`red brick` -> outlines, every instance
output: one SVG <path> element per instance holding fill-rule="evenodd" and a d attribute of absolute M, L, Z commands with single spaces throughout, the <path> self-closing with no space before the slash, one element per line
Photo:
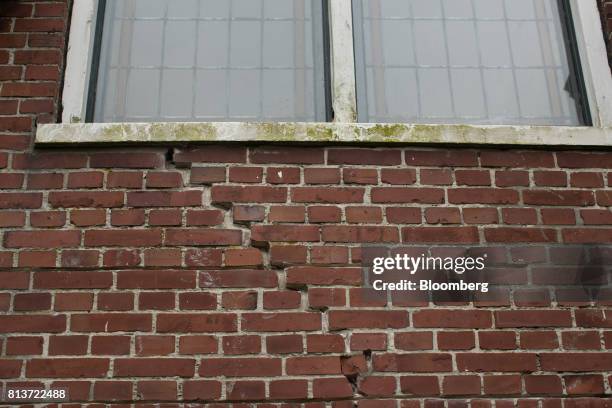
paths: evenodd
<path fill-rule="evenodd" d="M 20 251 L 18 257 L 18 265 L 21 267 L 29 267 L 50 268 L 56 266 L 56 259 L 57 255 L 55 251 Z"/>
<path fill-rule="evenodd" d="M 300 168 L 274 167 L 269 167 L 266 172 L 266 182 L 272 184 L 296 184 L 300 183 L 301 176 L 300 175 Z"/>
<path fill-rule="evenodd" d="M 353 397 L 353 390 L 347 378 L 343 377 L 341 378 L 325 378 L 315 379 L 313 382 L 313 396 L 316 398 L 331 399 Z"/>
<path fill-rule="evenodd" d="M 187 224 L 189 226 L 214 226 L 222 224 L 224 220 L 224 213 L 219 210 L 188 210 L 186 218 Z"/>
<path fill-rule="evenodd" d="M 402 376 L 400 379 L 400 388 L 402 393 L 412 396 L 434 396 L 439 395 L 440 391 L 437 377 L 431 376 Z"/>
<path fill-rule="evenodd" d="M 331 330 L 337 330 L 361 328 L 376 328 L 374 329 L 402 328 L 408 326 L 408 314 L 403 311 L 394 311 L 358 310 L 343 311 L 335 310 L 329 312 L 329 326 Z"/>
<path fill-rule="evenodd" d="M 208 313 L 210 314 L 159 314 L 157 317 L 157 330 L 161 333 L 191 333 L 214 332 L 235 332 L 237 329 L 237 324 L 236 315 L 232 314 Z"/>
<path fill-rule="evenodd" d="M 266 350 L 268 354 L 280 354 L 301 353 L 303 350 L 303 344 L 301 335 L 297 335 L 287 334 L 289 335 L 267 336 L 266 339 Z"/>
<path fill-rule="evenodd" d="M 42 19 L 38 18 L 34 19 L 28 19 L 24 18 L 22 19 L 16 19 L 15 22 L 14 31 L 19 32 L 63 32 L 65 29 L 65 22 L 61 19 Z"/>
<path fill-rule="evenodd" d="M 197 184 L 210 185 L 214 183 L 225 182 L 226 180 L 226 169 L 223 167 L 195 167 L 191 169 L 190 176 L 190 184 Z"/>
<path fill-rule="evenodd" d="M 249 154 L 250 156 L 251 163 L 264 164 L 270 163 L 279 164 L 322 164 L 324 161 L 324 151 L 320 148 L 283 147 L 260 147 L 251 149 Z"/>
<path fill-rule="evenodd" d="M 244 291 L 240 292 L 224 292 L 222 295 L 222 305 L 224 309 L 231 310 L 253 310 L 257 308 L 257 292 L 251 291 Z"/>
<path fill-rule="evenodd" d="M 538 223 L 536 210 L 532 208 L 502 208 L 502 214 L 503 220 L 505 224 L 516 225 L 535 225 Z"/>
<path fill-rule="evenodd" d="M 556 231 L 552 229 L 536 228 L 519 228 L 501 227 L 499 228 L 489 228 L 485 229 L 485 235 L 487 242 L 495 243 L 512 242 L 516 243 L 519 242 L 529 242 L 533 243 L 538 242 L 557 242 L 557 235 Z"/>
<path fill-rule="evenodd" d="M 395 207 L 386 207 L 386 215 L 387 221 L 391 223 L 406 224 L 420 224 L 422 220 L 421 209 L 417 208 Z"/>
<path fill-rule="evenodd" d="M 124 205 L 124 194 L 121 192 L 99 191 L 85 192 L 76 192 L 53 192 L 49 193 L 49 203 L 52 207 L 57 208 L 86 207 L 105 208 L 120 207 Z"/>
<path fill-rule="evenodd" d="M 561 379 L 559 377 L 552 375 L 529 375 L 524 377 L 526 391 L 531 394 L 556 395 L 561 393 L 562 391 Z"/>
<path fill-rule="evenodd" d="M 57 90 L 57 83 L 28 82 L 14 82 L 4 84 L 0 93 L 0 96 L 7 97 L 55 97 Z"/>
<path fill-rule="evenodd" d="M 559 167 L 570 168 L 612 168 L 612 154 L 608 152 L 557 152 L 557 158 Z"/>
<path fill-rule="evenodd" d="M 172 354 L 175 348 L 175 341 L 174 336 L 165 336 L 151 335 L 149 336 L 137 336 L 135 342 L 135 348 L 137 356 L 160 356 Z"/>
<path fill-rule="evenodd" d="M 13 304 L 13 309 L 16 311 L 40 311 L 49 310 L 51 306 L 51 293 L 19 293 L 14 295 Z"/>
<path fill-rule="evenodd" d="M 180 354 L 185 354 L 189 355 L 194 354 L 213 354 L 217 352 L 217 339 L 213 336 L 209 336 L 203 335 L 201 336 L 181 336 L 179 340 L 179 348 Z"/>
<path fill-rule="evenodd" d="M 179 188 L 183 186 L 183 181 L 181 173 L 177 172 L 148 172 L 146 178 L 146 188 Z"/>
<path fill-rule="evenodd" d="M 536 363 L 536 355 L 529 353 L 460 353 L 456 355 L 457 363 L 457 367 L 459 371 L 468 371 L 477 372 L 488 371 L 511 372 L 532 372 L 537 370 Z"/>
<path fill-rule="evenodd" d="M 523 199 L 525 204 L 534 205 L 559 206 L 589 206 L 595 204 L 595 199 L 592 191 L 572 190 L 555 191 L 545 190 L 527 190 L 523 192 Z"/>
<path fill-rule="evenodd" d="M 134 295 L 131 293 L 117 293 L 108 292 L 104 293 L 99 293 L 97 299 L 97 305 L 99 310 L 108 311 L 126 311 L 133 310 L 134 306 Z"/>
<path fill-rule="evenodd" d="M 521 393 L 521 377 L 518 375 L 492 375 L 490 376 L 484 376 L 483 379 L 484 393 L 488 395 L 517 395 Z"/>
<path fill-rule="evenodd" d="M 259 167 L 230 167 L 229 172 L 229 181 L 235 183 L 261 183 L 263 179 L 263 168 Z"/>
<path fill-rule="evenodd" d="M 321 375 L 340 374 L 341 370 L 340 357 L 324 356 L 319 357 L 296 357 L 288 358 L 286 362 L 286 371 L 288 375 Z"/>
<path fill-rule="evenodd" d="M 220 398 L 222 389 L 221 382 L 209 380 L 195 380 L 191 381 L 187 381 L 183 383 L 183 398 L 186 400 L 216 400 Z"/>
<path fill-rule="evenodd" d="M 161 245 L 161 230 L 149 229 L 147 230 L 87 230 L 85 233 L 84 242 L 85 246 L 95 247 L 118 246 L 122 247 L 125 246 L 131 247 L 136 246 L 157 246 Z"/>
<path fill-rule="evenodd" d="M 564 349 L 573 350 L 581 350 L 594 349 L 598 350 L 601 348 L 600 339 L 599 333 L 595 331 L 572 331 L 562 332 L 562 341 Z"/>
<path fill-rule="evenodd" d="M 572 375 L 564 377 L 565 387 L 568 395 L 599 395 L 605 393 L 605 387 L 602 375 Z"/>
<path fill-rule="evenodd" d="M 92 309 L 93 301 L 93 293 L 55 293 L 54 311 L 88 311 Z"/>
<path fill-rule="evenodd" d="M 113 401 L 130 400 L 132 397 L 132 382 L 128 381 L 96 381 L 93 390 L 95 400 Z"/>
<path fill-rule="evenodd" d="M 438 207 L 436 208 L 427 208 L 425 211 L 425 218 L 428 224 L 457 224 L 461 223 L 461 214 L 459 208 L 446 208 Z"/>
<path fill-rule="evenodd" d="M 169 210 L 150 210 L 149 215 L 148 221 L 150 226 L 180 226 L 182 222 L 182 217 L 181 210 L 176 210 L 173 209 Z"/>
<path fill-rule="evenodd" d="M 244 401 L 261 400 L 265 399 L 265 383 L 262 381 L 237 381 L 232 383 L 228 383 L 227 386 L 228 391 L 227 394 L 228 399 L 236 401 Z"/>
<path fill-rule="evenodd" d="M 307 352 L 310 353 L 341 353 L 345 352 L 345 344 L 344 339 L 342 336 L 335 334 L 308 334 L 307 337 Z"/>
<path fill-rule="evenodd" d="M 185 265 L 189 267 L 194 266 L 220 267 L 222 263 L 222 250 L 218 249 L 193 249 L 185 251 Z"/>
<path fill-rule="evenodd" d="M 329 223 L 340 222 L 341 218 L 341 212 L 340 208 L 333 206 L 310 206 L 307 208 L 308 218 L 309 223 Z"/>
<path fill-rule="evenodd" d="M 289 223 L 301 223 L 305 222 L 305 206 L 272 206 L 269 211 L 268 220 L 269 222 L 276 223 L 288 222 Z"/>
<path fill-rule="evenodd" d="M 453 376 L 444 376 L 442 384 L 443 390 L 443 394 L 447 396 L 472 395 L 479 395 L 481 386 L 480 377 L 472 375 L 455 375 Z"/>
<path fill-rule="evenodd" d="M 9 356 L 32 355 L 41 355 L 43 350 L 43 346 L 44 340 L 42 337 L 24 337 L 11 337 L 7 338 L 6 347 L 6 355 Z"/>
<path fill-rule="evenodd" d="M 214 377 L 218 376 L 233 377 L 268 377 L 281 376 L 282 368 L 281 360 L 277 358 L 234 358 L 230 359 L 218 358 L 204 358 L 200 367 L 199 374 L 205 377 Z"/>
<path fill-rule="evenodd" d="M 598 228 L 576 228 L 574 229 L 566 229 L 562 230 L 563 241 L 566 243 L 607 243 L 612 242 L 612 229 Z"/>
<path fill-rule="evenodd" d="M 378 171 L 375 169 L 371 169 L 345 168 L 342 172 L 343 176 L 343 180 L 345 184 L 370 184 L 374 185 L 378 184 Z"/>
<path fill-rule="evenodd" d="M 210 293 L 194 293 L 189 292 L 185 293 L 179 293 L 179 305 L 180 309 L 185 310 L 212 310 L 216 309 L 217 303 L 217 298 L 216 294 Z"/>
<path fill-rule="evenodd" d="M 80 231 L 10 231 L 5 233 L 4 244 L 6 248 L 58 248 L 75 247 L 80 244 Z"/>
<path fill-rule="evenodd" d="M 107 332 L 150 331 L 152 327 L 152 318 L 150 314 L 129 314 L 93 313 L 91 314 L 73 314 L 71 317 L 71 330 L 74 332 Z"/>
<path fill-rule="evenodd" d="M 296 312 L 294 313 L 244 313 L 242 316 L 242 331 L 255 332 L 261 331 L 270 332 L 303 331 L 315 331 L 321 329 L 321 317 L 318 313 Z"/>
<path fill-rule="evenodd" d="M 303 246 L 299 245 L 274 245 L 270 247 L 270 264 L 277 266 L 281 266 L 295 264 L 299 264 L 306 263 L 307 257 L 307 248 Z"/>
<path fill-rule="evenodd" d="M 58 189 L 62 188 L 64 175 L 56 173 L 47 173 L 39 174 L 31 173 L 27 175 L 27 185 L 28 189 Z"/>
<path fill-rule="evenodd" d="M 164 162 L 163 154 L 157 153 L 133 152 L 127 153 L 111 152 L 113 153 L 97 153 L 91 155 L 90 164 L 90 168 L 133 168 L 138 169 L 142 168 L 146 169 L 151 168 L 159 168 Z"/>
<path fill-rule="evenodd" d="M 412 169 L 381 169 L 381 179 L 382 183 L 397 185 L 411 185 L 416 183 L 416 170 Z"/>
<path fill-rule="evenodd" d="M 308 395 L 308 382 L 304 380 L 278 380 L 270 382 L 270 397 L 273 399 L 293 400 L 302 399 L 306 399 Z"/>
<path fill-rule="evenodd" d="M 300 307 L 301 301 L 301 294 L 296 291 L 280 291 L 276 292 L 265 292 L 263 298 L 263 305 L 264 309 L 271 310 L 275 310 L 296 309 Z"/>
<path fill-rule="evenodd" d="M 298 187 L 296 188 L 292 188 L 291 195 L 292 201 L 295 203 L 322 203 L 326 204 L 341 203 L 359 203 L 363 202 L 364 196 L 364 188 L 333 188 L 311 187 Z"/>
<path fill-rule="evenodd" d="M 70 173 L 68 176 L 68 188 L 74 189 L 83 188 L 98 188 L 102 187 L 103 183 L 104 175 L 102 172 L 78 172 L 76 173 Z"/>
<path fill-rule="evenodd" d="M 42 194 L 38 193 L 0 193 L 0 209 L 34 209 L 42 207 Z"/>
<path fill-rule="evenodd" d="M 549 187 L 567 187 L 567 173 L 563 171 L 534 171 L 534 180 L 536 186 Z"/>
<path fill-rule="evenodd" d="M 127 192 L 127 205 L 134 207 L 179 207 L 200 206 L 202 203 L 202 191 L 145 191 L 141 192 Z"/>
<path fill-rule="evenodd" d="M 213 186 L 211 190 L 211 199 L 213 203 L 256 203 L 284 203 L 287 199 L 287 188 L 283 187 L 255 186 Z"/>
<path fill-rule="evenodd" d="M 558 347 L 558 341 L 556 332 L 552 331 L 531 331 L 520 332 L 520 344 L 522 349 L 554 349 Z"/>
<path fill-rule="evenodd" d="M 216 146 L 213 145 L 205 147 L 186 149 L 175 149 L 174 157 L 174 162 L 180 166 L 186 166 L 192 163 L 246 163 L 246 148 L 235 146 Z"/>
<path fill-rule="evenodd" d="M 255 354 L 259 354 L 261 350 L 261 340 L 259 336 L 251 335 L 245 336 L 224 336 L 222 339 L 222 343 L 223 351 L 224 355 L 234 355 Z"/>
<path fill-rule="evenodd" d="M 307 184 L 339 184 L 341 179 L 340 169 L 336 168 L 313 168 L 309 167 L 304 169 L 304 182 Z"/>
<path fill-rule="evenodd" d="M 541 212 L 542 220 L 545 225 L 576 225 L 576 214 L 574 209 L 562 209 L 548 208 L 544 208 L 540 210 Z"/>
<path fill-rule="evenodd" d="M 527 171 L 505 171 L 495 171 L 495 180 L 496 186 L 501 187 L 506 187 L 523 186 L 525 187 L 530 185 L 529 174 Z"/>
<path fill-rule="evenodd" d="M 371 195 L 371 199 L 373 203 L 415 203 L 436 204 L 440 204 L 444 202 L 444 192 L 442 189 L 432 188 L 410 188 L 388 187 L 384 187 L 380 188 L 372 188 Z"/>
<path fill-rule="evenodd" d="M 413 351 L 414 350 L 431 350 L 433 347 L 433 336 L 432 332 L 423 332 L 401 333 L 398 332 L 394 334 L 394 340 L 395 348 L 399 350 Z"/>
<path fill-rule="evenodd" d="M 37 154 L 21 154 L 13 156 L 13 168 L 18 169 L 31 169 L 35 170 L 52 169 L 76 169 L 86 167 L 87 163 L 87 156 L 83 154 L 77 153 L 41 153 Z"/>
<path fill-rule="evenodd" d="M 319 228 L 315 226 L 306 226 L 284 225 L 278 224 L 280 225 L 259 225 L 251 227 L 251 240 L 256 243 L 275 242 L 315 242 L 319 241 Z"/>
<path fill-rule="evenodd" d="M 112 171 L 108 173 L 107 187 L 110 189 L 121 188 L 135 188 L 137 189 L 142 188 L 143 182 L 143 172 L 125 171 Z"/>
<path fill-rule="evenodd" d="M 408 165 L 431 166 L 441 166 L 439 167 L 450 166 L 461 167 L 468 166 L 473 167 L 478 165 L 477 152 L 464 150 L 407 150 L 405 153 L 406 162 Z"/>
<path fill-rule="evenodd" d="M 88 337 L 83 335 L 71 335 L 67 336 L 50 336 L 49 341 L 49 355 L 83 355 L 87 354 Z"/>
<path fill-rule="evenodd" d="M 478 333 L 479 339 L 479 344 L 481 349 L 486 350 L 511 350 L 516 349 L 516 336 L 514 332 L 502 331 L 482 331 Z"/>
<path fill-rule="evenodd" d="M 199 277 L 199 286 L 202 288 L 252 288 L 256 287 L 267 288 L 272 288 L 278 285 L 276 272 L 270 270 L 246 269 L 236 269 L 234 270 L 221 270 L 201 271 Z"/>
<path fill-rule="evenodd" d="M 177 398 L 177 383 L 173 381 L 149 380 L 151 381 L 139 381 L 137 384 L 137 392 L 140 399 L 145 400 L 168 401 L 175 401 Z"/>
<path fill-rule="evenodd" d="M 288 287 L 303 287 L 309 285 L 322 285 L 326 286 L 330 285 L 355 286 L 361 285 L 362 281 L 362 276 L 360 268 L 333 268 L 304 266 L 292 267 L 287 270 L 287 274 L 286 283 Z"/>
<path fill-rule="evenodd" d="M 538 151 L 482 151 L 480 154 L 480 159 L 482 167 L 503 167 L 522 168 L 541 167 L 545 168 L 554 167 L 554 156 L 552 152 Z"/>
<path fill-rule="evenodd" d="M 350 338 L 350 344 L 351 350 L 357 351 L 368 350 L 386 350 L 387 346 L 387 335 L 384 333 L 353 333 Z"/>
<path fill-rule="evenodd" d="M 131 267 L 139 265 L 141 262 L 140 252 L 136 250 L 106 250 L 103 257 L 103 262 L 104 266 L 111 267 Z"/>
<path fill-rule="evenodd" d="M 452 370 L 452 359 L 450 354 L 444 353 L 412 353 L 408 354 L 381 354 L 374 356 L 373 363 L 373 367 L 375 371 L 384 372 L 449 372 Z"/>
<path fill-rule="evenodd" d="M 78 377 L 95 378 L 106 377 L 109 366 L 109 360 L 100 358 L 81 358 L 77 359 L 69 358 L 57 358 L 53 359 L 33 359 L 28 362 L 26 368 L 26 377 L 31 378 L 74 378 Z"/>

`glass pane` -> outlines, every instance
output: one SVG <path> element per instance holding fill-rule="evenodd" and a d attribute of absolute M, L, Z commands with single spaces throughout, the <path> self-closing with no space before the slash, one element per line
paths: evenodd
<path fill-rule="evenodd" d="M 569 57 L 567 34 L 560 0 L 353 0 L 358 108 L 359 122 L 455 123 L 490 124 L 579 125 L 588 124 L 582 113 L 579 87 L 573 73 L 575 64 Z"/>
<path fill-rule="evenodd" d="M 104 12 L 104 22 L 93 120 L 97 122 L 164 121 L 326 121 L 325 90 L 323 0 L 107 0 Z"/>

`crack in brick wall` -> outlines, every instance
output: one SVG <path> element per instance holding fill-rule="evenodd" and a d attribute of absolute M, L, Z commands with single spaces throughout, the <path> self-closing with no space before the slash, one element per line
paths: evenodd
<path fill-rule="evenodd" d="M 612 154 L 608 151 L 496 150 L 483 148 L 325 147 L 208 145 L 196 147 L 67 148 L 46 151 L 31 148 L 35 123 L 57 121 L 69 4 L 61 1 L 3 1 L 0 10 L 0 388 L 47 385 L 67 387 L 76 403 L 198 402 L 213 407 L 380 408 L 607 407 L 612 393 L 612 339 L 610 302 L 559 303 L 552 292 L 535 300 L 519 290 L 495 305 L 485 301 L 461 305 L 424 304 L 398 296 L 372 296 L 362 285 L 361 246 L 372 242 L 475 243 L 501 247 L 512 261 L 548 262 L 538 243 L 612 242 Z M 610 1 L 601 1 L 604 19 L 610 28 Z"/>

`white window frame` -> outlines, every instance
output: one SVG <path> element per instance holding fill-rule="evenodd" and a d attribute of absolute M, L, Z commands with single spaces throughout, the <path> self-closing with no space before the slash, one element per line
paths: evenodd
<path fill-rule="evenodd" d="M 593 128 L 612 128 L 612 81 L 598 8 L 595 0 L 571 0 L 571 9 L 589 104 Z M 62 123 L 80 123 L 84 121 L 88 95 L 88 88 L 96 19 L 97 0 L 75 0 L 72 14 L 63 97 Z M 329 0 L 331 81 L 332 101 L 334 112 L 334 122 L 344 124 L 357 122 L 357 112 L 352 9 L 352 0 Z"/>

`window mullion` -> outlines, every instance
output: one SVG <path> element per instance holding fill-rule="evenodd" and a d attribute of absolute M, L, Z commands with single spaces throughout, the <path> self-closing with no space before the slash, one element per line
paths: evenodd
<path fill-rule="evenodd" d="M 330 20 L 332 91 L 332 99 L 334 114 L 334 121 L 341 123 L 352 123 L 357 122 L 355 69 L 354 56 L 352 9 L 351 0 L 329 0 L 330 14 Z"/>

